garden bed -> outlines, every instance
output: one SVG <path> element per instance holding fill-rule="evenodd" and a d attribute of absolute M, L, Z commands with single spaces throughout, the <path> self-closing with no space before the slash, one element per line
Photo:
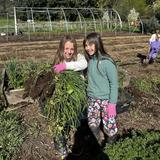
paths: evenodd
<path fill-rule="evenodd" d="M 144 138 L 146 134 L 148 138 L 151 136 L 153 141 L 148 141 L 148 144 L 152 147 L 160 146 L 160 141 L 157 137 L 157 133 L 159 136 L 160 124 L 160 106 L 159 108 L 160 100 L 160 80 L 159 76 L 160 70 L 160 64 L 157 62 L 151 65 L 141 65 L 135 55 L 137 55 L 132 53 L 131 52 L 130 56 L 119 55 L 119 58 L 123 57 L 122 61 L 118 62 L 118 70 L 120 70 L 120 76 L 124 73 L 124 77 L 122 85 L 132 96 L 132 101 L 128 109 L 124 112 L 119 113 L 117 116 L 117 120 L 119 131 L 119 138 L 117 146 L 122 149 L 127 144 L 125 143 L 133 144 L 126 140 L 124 145 L 120 146 L 121 140 L 127 138 L 131 138 L 133 143 L 132 135 L 138 136 L 139 130 L 152 131 L 152 135 L 148 136 L 149 133 L 141 134 Z M 9 113 L 12 112 L 12 108 L 23 117 L 22 123 L 25 128 L 24 137 L 23 135 L 24 140 L 20 148 L 15 148 L 18 149 L 17 155 L 12 157 L 13 160 L 38 160 L 36 159 L 45 160 L 56 160 L 60 160 L 53 145 L 53 138 L 48 132 L 47 122 L 45 117 L 41 113 L 36 100 L 26 105 L 22 105 L 26 102 L 19 101 L 18 100 L 19 97 L 21 101 L 21 94 L 23 93 L 23 89 L 18 91 L 11 91 L 11 94 L 18 97 L 16 101 L 18 101 L 18 106 L 24 106 L 15 108 L 15 105 L 9 106 L 7 109 Z M 111 154 L 112 147 L 106 144 L 105 150 L 101 150 L 96 142 L 87 125 L 86 119 L 82 119 L 82 126 L 79 126 L 74 138 L 74 146 L 72 151 L 66 159 L 75 160 L 98 160 L 103 158 L 107 160 L 111 155 L 113 160 L 114 158 Z M 128 60 L 133 59 L 134 64 Z M 107 145 L 111 148 L 107 149 Z M 109 154 L 106 150 L 110 150 Z M 135 147 L 131 147 L 130 150 L 131 150 Z M 146 150 L 143 147 L 142 150 Z M 140 156 L 145 156 L 144 154 Z"/>

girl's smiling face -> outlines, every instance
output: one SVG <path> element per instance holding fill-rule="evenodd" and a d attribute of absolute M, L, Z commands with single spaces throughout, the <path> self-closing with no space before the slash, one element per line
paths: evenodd
<path fill-rule="evenodd" d="M 65 43 L 64 48 L 64 56 L 65 60 L 69 60 L 73 58 L 72 57 L 74 53 L 74 44 L 71 42 L 69 41 Z"/>
<path fill-rule="evenodd" d="M 95 44 L 91 43 L 89 44 L 87 41 L 85 44 L 85 49 L 87 53 L 91 56 L 95 54 L 96 50 Z"/>

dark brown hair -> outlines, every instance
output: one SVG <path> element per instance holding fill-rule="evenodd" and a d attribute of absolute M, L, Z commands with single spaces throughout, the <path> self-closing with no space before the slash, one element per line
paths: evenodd
<path fill-rule="evenodd" d="M 99 33 L 93 32 L 91 33 L 89 33 L 85 38 L 83 42 L 83 45 L 84 49 L 87 41 L 89 44 L 95 44 L 95 48 L 96 50 L 94 55 L 97 57 L 98 63 L 97 61 L 97 65 L 98 67 L 99 60 L 107 59 L 109 60 L 116 65 L 114 61 L 109 54 L 105 51 L 101 37 Z M 86 59 L 87 58 L 89 60 L 91 58 L 85 50 Z"/>

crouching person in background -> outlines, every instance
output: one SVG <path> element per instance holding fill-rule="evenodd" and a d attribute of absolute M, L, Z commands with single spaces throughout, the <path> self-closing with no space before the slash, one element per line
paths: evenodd
<path fill-rule="evenodd" d="M 150 41 L 150 46 L 148 58 L 149 61 L 147 62 L 150 64 L 152 64 L 155 60 L 157 56 L 160 51 L 160 42 L 158 34 L 156 34 L 156 36 L 154 40 Z"/>

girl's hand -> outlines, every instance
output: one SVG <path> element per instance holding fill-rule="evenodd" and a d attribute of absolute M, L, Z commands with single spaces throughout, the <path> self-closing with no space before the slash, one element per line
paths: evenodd
<path fill-rule="evenodd" d="M 59 73 L 64 71 L 65 69 L 66 71 L 66 64 L 65 63 L 61 63 L 53 66 L 54 72 Z"/>
<path fill-rule="evenodd" d="M 116 117 L 117 113 L 116 112 L 116 104 L 113 104 L 109 103 L 108 106 L 108 110 L 107 108 L 108 113 L 108 117 L 111 118 Z"/>

